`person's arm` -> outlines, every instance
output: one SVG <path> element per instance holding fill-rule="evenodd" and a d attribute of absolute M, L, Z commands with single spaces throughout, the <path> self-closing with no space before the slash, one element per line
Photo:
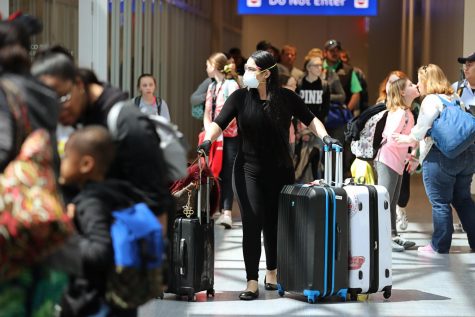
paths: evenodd
<path fill-rule="evenodd" d="M 404 143 L 408 144 L 423 140 L 426 135 L 428 130 L 432 127 L 434 120 L 439 116 L 441 108 L 441 102 L 436 95 L 429 95 L 422 102 L 419 114 L 416 125 L 411 129 L 411 133 L 408 135 L 394 134 L 393 136 L 395 140 L 399 143 Z"/>
<path fill-rule="evenodd" d="M 167 103 L 162 98 L 161 103 L 161 111 L 160 115 L 167 119 L 167 120 L 171 122 L 171 119 L 169 109 Z"/>
<path fill-rule="evenodd" d="M 207 91 L 206 95 L 204 111 L 203 120 L 203 125 L 205 130 L 206 130 L 212 121 L 211 119 L 212 113 L 212 85 L 210 84 Z"/>
<path fill-rule="evenodd" d="M 330 101 L 333 103 L 337 103 L 342 104 L 345 102 L 346 94 L 340 81 L 338 76 L 335 72 L 331 70 L 327 70 L 327 78 L 330 88 Z"/>
<path fill-rule="evenodd" d="M 207 90 L 209 85 L 212 81 L 211 78 L 206 78 L 197 88 L 192 94 L 190 97 L 190 102 L 192 106 L 195 105 L 200 104 L 205 102 Z"/>
<path fill-rule="evenodd" d="M 362 90 L 362 88 L 358 78 L 355 71 L 353 69 L 351 77 L 351 91 L 352 95 L 349 102 L 348 103 L 348 108 L 352 111 L 356 110 L 359 104 L 360 100 L 360 93 Z"/>
<path fill-rule="evenodd" d="M 9 161 L 11 157 L 12 150 L 13 144 L 13 134 L 12 136 L 13 131 L 12 122 L 11 118 L 7 112 L 0 111 L 0 172 L 4 170 Z"/>
<path fill-rule="evenodd" d="M 229 96 L 228 97 L 219 114 L 215 119 L 214 122 L 210 123 L 206 130 L 204 141 L 209 141 L 213 142 L 222 132 L 237 115 L 237 107 L 244 102 L 245 98 L 245 93 L 248 93 L 244 90 L 239 90 Z"/>
<path fill-rule="evenodd" d="M 90 198 L 78 202 L 76 206 L 75 217 L 81 232 L 78 243 L 79 247 L 79 256 L 85 271 L 105 271 L 112 262 L 113 254 L 112 243 L 110 233 L 110 212 L 104 202 L 98 198 Z"/>
<path fill-rule="evenodd" d="M 330 106 L 330 101 L 331 95 L 329 83 L 324 80 L 323 79 L 322 85 L 323 89 L 322 108 L 322 112 L 324 120 L 326 120 L 327 117 L 329 112 Z"/>

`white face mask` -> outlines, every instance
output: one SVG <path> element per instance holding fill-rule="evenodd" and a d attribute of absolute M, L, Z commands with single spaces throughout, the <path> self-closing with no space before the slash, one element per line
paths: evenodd
<path fill-rule="evenodd" d="M 243 84 L 248 88 L 258 88 L 259 84 L 259 80 L 257 79 L 256 74 L 255 72 L 245 72 L 243 76 Z"/>
<path fill-rule="evenodd" d="M 243 76 L 243 82 L 244 86 L 248 88 L 248 89 L 253 88 L 258 88 L 258 87 L 260 83 L 258 79 L 257 78 L 257 74 L 259 74 L 274 67 L 278 64 L 274 64 L 274 65 L 266 69 L 259 71 L 245 71 L 244 75 Z"/>

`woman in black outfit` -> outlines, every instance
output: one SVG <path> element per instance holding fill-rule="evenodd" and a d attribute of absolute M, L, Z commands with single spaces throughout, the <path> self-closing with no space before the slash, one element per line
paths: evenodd
<path fill-rule="evenodd" d="M 204 142 L 197 149 L 208 152 L 212 142 L 216 139 L 233 119 L 237 117 L 238 133 L 242 136 L 234 167 L 233 187 L 239 203 L 243 225 L 243 249 L 247 278 L 247 288 L 238 297 L 244 301 L 258 298 L 258 268 L 261 252 L 261 231 L 263 231 L 267 270 L 264 282 L 266 290 L 275 290 L 277 281 L 277 222 L 278 196 L 283 185 L 294 183 L 294 170 L 289 151 L 289 126 L 292 115 L 297 117 L 327 144 L 339 143 L 339 141 L 330 137 L 322 124 L 308 109 L 300 98 L 290 90 L 279 88 L 278 71 L 273 57 L 268 51 L 257 51 L 247 60 L 243 81 L 247 89 L 239 89 L 229 96 L 221 112 L 207 130 Z"/>

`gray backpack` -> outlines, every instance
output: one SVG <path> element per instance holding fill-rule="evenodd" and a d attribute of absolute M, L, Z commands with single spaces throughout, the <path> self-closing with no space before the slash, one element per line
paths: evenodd
<path fill-rule="evenodd" d="M 157 133 L 160 139 L 160 146 L 166 165 L 166 170 L 168 181 L 172 182 L 187 176 L 187 159 L 188 145 L 182 133 L 178 130 L 177 126 L 171 123 L 163 117 L 158 115 L 147 115 L 148 119 L 154 124 Z M 133 102 L 129 101 L 120 101 L 115 104 L 112 107 L 107 117 L 107 126 L 114 140 L 118 138 L 118 133 L 117 122 L 120 112 L 124 106 L 130 106 L 135 107 Z"/>

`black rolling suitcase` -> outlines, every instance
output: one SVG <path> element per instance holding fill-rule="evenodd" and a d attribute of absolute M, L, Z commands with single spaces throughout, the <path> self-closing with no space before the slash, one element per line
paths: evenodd
<path fill-rule="evenodd" d="M 195 300 L 195 293 L 206 290 L 208 295 L 214 296 L 214 223 L 210 216 L 210 180 L 208 176 L 206 179 L 206 190 L 205 195 L 202 195 L 202 183 L 200 178 L 198 185 L 197 211 L 193 217 L 180 217 L 175 220 L 173 228 L 173 237 L 171 255 L 171 275 L 168 292 L 176 294 L 178 296 L 186 296 L 189 301 Z M 205 204 L 202 204 L 202 196 L 205 196 Z"/>
<path fill-rule="evenodd" d="M 307 297 L 308 302 L 314 303 L 323 298 L 337 295 L 346 300 L 348 285 L 348 205 L 346 192 L 341 187 L 342 154 L 341 147 L 334 146 L 337 153 L 336 163 L 337 167 L 336 179 L 340 182 L 334 186 L 330 186 L 332 172 L 331 155 L 332 151 L 325 147 L 325 180 L 324 184 L 287 185 L 282 189 L 279 200 L 278 221 L 278 292 L 280 296 L 284 296 L 285 291 L 302 294 Z"/>

